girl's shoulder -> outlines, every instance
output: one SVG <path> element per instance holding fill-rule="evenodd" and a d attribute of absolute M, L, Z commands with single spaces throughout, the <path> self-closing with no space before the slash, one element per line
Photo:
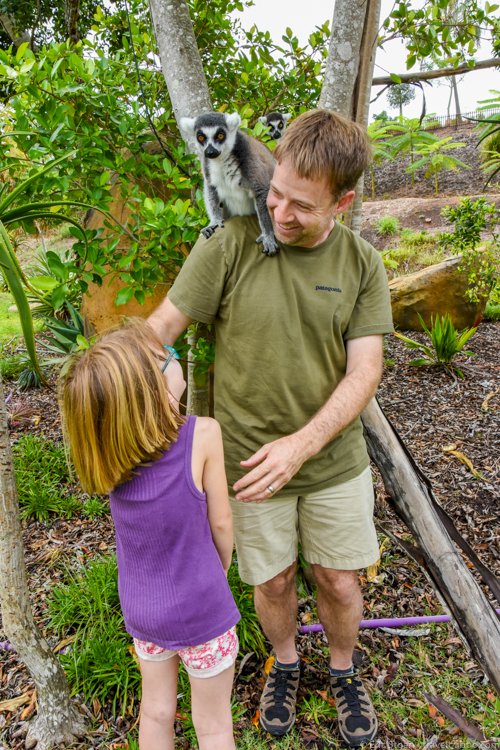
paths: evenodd
<path fill-rule="evenodd" d="M 197 417 L 194 429 L 194 442 L 196 443 L 196 447 L 202 447 L 209 448 L 214 442 L 218 444 L 222 438 L 220 425 L 216 420 L 210 417 Z"/>

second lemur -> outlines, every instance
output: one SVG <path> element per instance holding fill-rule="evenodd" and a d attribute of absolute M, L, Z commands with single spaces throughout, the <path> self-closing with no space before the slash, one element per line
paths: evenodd
<path fill-rule="evenodd" d="M 205 237 L 210 237 L 217 227 L 224 227 L 224 218 L 236 215 L 242 216 L 256 214 L 262 231 L 255 242 L 263 244 L 263 253 L 272 256 L 279 252 L 266 202 L 275 166 L 275 161 L 270 150 L 263 144 L 239 130 L 241 119 L 238 113 L 228 115 L 217 112 L 209 112 L 194 118 L 182 118 L 180 122 L 181 131 L 188 142 L 196 144 L 196 151 L 201 161 L 204 179 L 204 196 L 206 209 L 211 223 L 201 231 Z"/>

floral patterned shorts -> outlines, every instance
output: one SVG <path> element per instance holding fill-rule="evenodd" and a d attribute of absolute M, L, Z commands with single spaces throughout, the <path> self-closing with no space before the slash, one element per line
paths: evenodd
<path fill-rule="evenodd" d="M 238 654 L 239 644 L 235 625 L 230 630 L 204 644 L 192 647 L 188 647 L 177 650 L 169 650 L 161 647 L 151 642 L 142 641 L 134 638 L 135 650 L 139 658 L 148 661 L 165 661 L 178 653 L 189 675 L 199 678 L 208 678 L 219 674 L 233 665 Z"/>

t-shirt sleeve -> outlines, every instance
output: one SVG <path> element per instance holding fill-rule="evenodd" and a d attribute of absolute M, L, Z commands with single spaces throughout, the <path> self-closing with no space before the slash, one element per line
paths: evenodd
<path fill-rule="evenodd" d="M 178 310 L 197 321 L 212 323 L 218 311 L 228 269 L 225 255 L 216 235 L 217 230 L 209 239 L 199 238 L 185 262 L 173 285 L 168 293 L 168 297 Z"/>
<path fill-rule="evenodd" d="M 347 328 L 344 334 L 344 340 L 365 336 L 390 333 L 394 331 L 389 286 L 383 261 L 377 251 L 373 250 L 369 272 L 359 294 Z"/>

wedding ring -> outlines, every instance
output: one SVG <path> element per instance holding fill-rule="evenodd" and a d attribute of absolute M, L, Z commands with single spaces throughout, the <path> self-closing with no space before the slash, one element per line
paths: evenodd
<path fill-rule="evenodd" d="M 270 485 L 266 488 L 271 492 L 269 493 L 274 494 L 275 491 L 273 487 L 271 486 L 273 485 Z"/>

